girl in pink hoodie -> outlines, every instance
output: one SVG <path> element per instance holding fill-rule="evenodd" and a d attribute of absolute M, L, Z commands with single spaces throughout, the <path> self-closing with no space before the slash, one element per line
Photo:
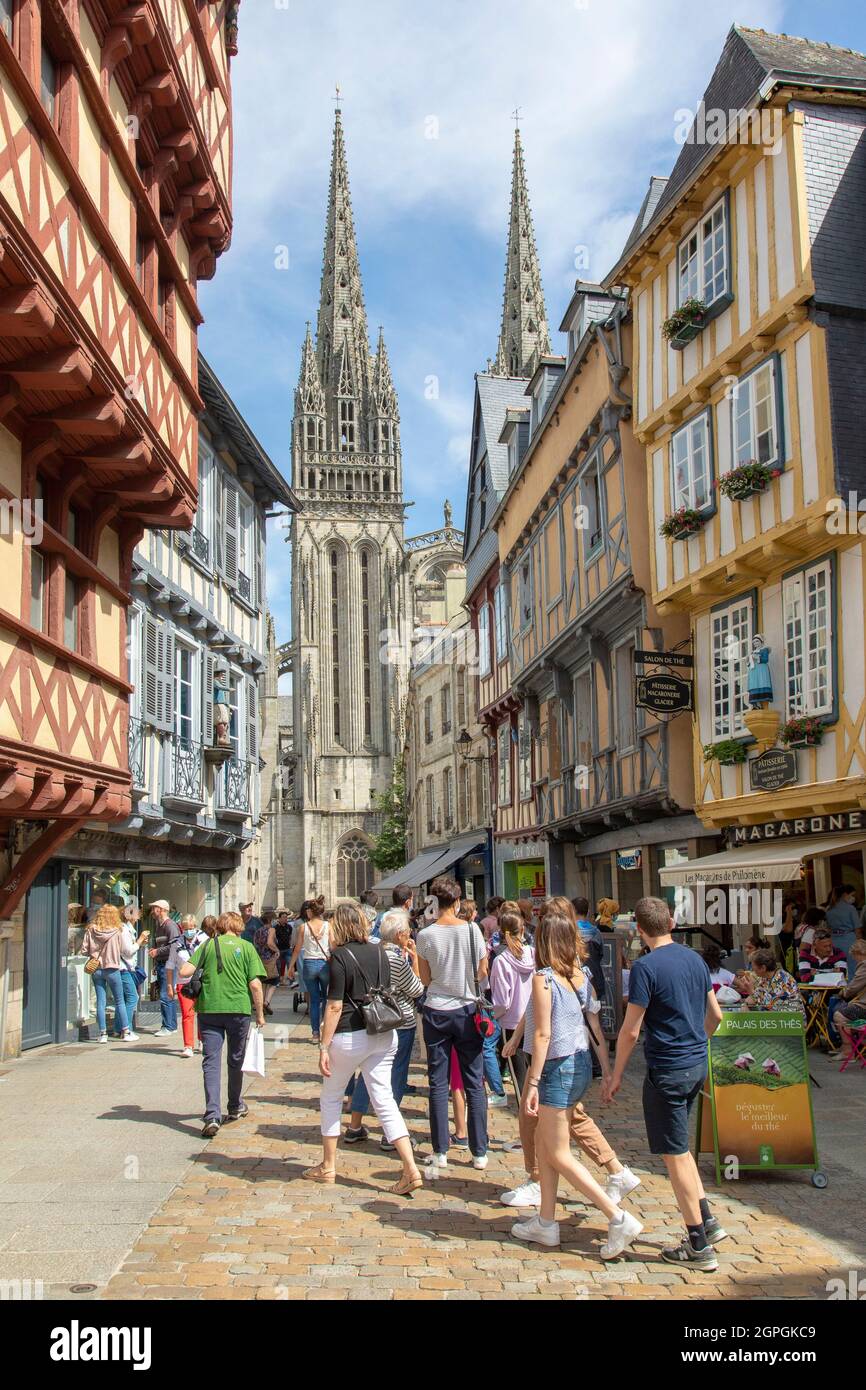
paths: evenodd
<path fill-rule="evenodd" d="M 502 946 L 492 957 L 490 973 L 490 990 L 495 1012 L 503 1028 L 506 1042 L 511 1037 L 524 1015 L 531 993 L 535 962 L 534 947 L 526 940 L 524 919 L 515 902 L 504 902 L 499 911 L 498 923 Z M 522 1090 L 528 1064 L 528 1057 L 519 1055 L 522 1049 L 518 1049 L 513 1058 L 514 1069 L 520 1092 Z"/>

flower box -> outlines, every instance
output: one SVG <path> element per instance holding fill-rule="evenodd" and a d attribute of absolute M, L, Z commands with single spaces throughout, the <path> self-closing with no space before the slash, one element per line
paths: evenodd
<path fill-rule="evenodd" d="M 773 478 L 780 476 L 782 469 L 778 467 L 761 463 L 755 460 L 750 460 L 739 465 L 718 479 L 716 485 L 721 493 L 731 501 L 743 501 L 754 495 L 762 494 L 767 491 Z"/>
<path fill-rule="evenodd" d="M 673 350 L 681 350 L 702 332 L 706 322 L 706 306 L 702 300 L 690 298 L 677 308 L 674 312 L 662 325 L 662 333 Z"/>
<path fill-rule="evenodd" d="M 659 534 L 666 538 L 676 540 L 685 540 L 698 533 L 704 525 L 707 518 L 705 514 L 693 508 L 682 507 L 664 519 L 659 528 Z"/>
<path fill-rule="evenodd" d="M 716 761 L 722 766 L 732 766 L 745 763 L 747 759 L 747 751 L 745 746 L 737 740 L 723 740 L 714 744 L 704 745 L 703 749 L 704 761 Z"/>
<path fill-rule="evenodd" d="M 782 726 L 779 736 L 782 742 L 790 748 L 821 746 L 826 727 L 822 721 L 815 717 L 800 717 L 789 720 Z"/>

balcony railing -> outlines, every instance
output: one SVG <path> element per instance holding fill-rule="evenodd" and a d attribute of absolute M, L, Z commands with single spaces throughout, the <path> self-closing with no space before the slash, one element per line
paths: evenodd
<path fill-rule="evenodd" d="M 238 595 L 243 599 L 249 601 L 251 596 L 251 581 L 249 577 L 242 572 L 238 571 L 237 578 Z"/>
<path fill-rule="evenodd" d="M 130 717 L 128 723 L 128 748 L 129 766 L 133 788 L 144 789 L 146 785 L 146 765 L 147 733 L 145 723 L 138 718 Z"/>
<path fill-rule="evenodd" d="M 202 744 L 173 733 L 169 738 L 169 749 L 168 784 L 169 794 L 184 800 L 199 802 L 202 798 L 202 779 L 203 757 Z"/>
<path fill-rule="evenodd" d="M 210 560 L 210 545 L 208 539 L 199 528 L 194 525 L 191 529 L 191 539 L 192 551 L 195 557 L 204 564 L 208 564 Z"/>
<path fill-rule="evenodd" d="M 227 760 L 220 775 L 220 788 L 219 809 L 224 812 L 244 815 L 250 812 L 250 777 L 251 763 L 243 759 L 232 757 Z"/>

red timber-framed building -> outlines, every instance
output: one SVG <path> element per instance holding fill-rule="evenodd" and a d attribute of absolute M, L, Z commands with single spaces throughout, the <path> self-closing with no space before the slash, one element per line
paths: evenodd
<path fill-rule="evenodd" d="M 43 996 L 28 1024 L 25 972 L 56 974 L 54 957 L 66 947 L 46 932 L 44 960 L 25 954 L 25 933 L 41 934 L 39 887 L 54 852 L 84 824 L 118 820 L 129 815 L 127 622 L 132 554 L 146 527 L 189 528 L 196 510 L 199 395 L 197 381 L 198 280 L 211 277 L 231 234 L 231 106 L 229 60 L 236 48 L 237 3 L 216 0 L 0 0 L 0 939 L 0 1057 L 52 1036 L 55 999 Z"/>

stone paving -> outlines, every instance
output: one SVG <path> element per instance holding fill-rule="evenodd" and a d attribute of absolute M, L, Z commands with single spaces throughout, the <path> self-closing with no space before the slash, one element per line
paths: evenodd
<path fill-rule="evenodd" d="M 715 1210 L 731 1235 L 719 1246 L 717 1275 L 685 1274 L 659 1260 L 660 1247 L 680 1238 L 681 1227 L 669 1186 L 646 1152 L 640 1111 L 638 1063 L 613 1108 L 604 1108 L 595 1089 L 588 1104 L 619 1153 L 644 1179 L 628 1205 L 643 1220 L 645 1229 L 629 1256 L 606 1266 L 597 1254 L 606 1226 L 599 1214 L 574 1201 L 561 1211 L 562 1245 L 558 1251 L 524 1247 L 509 1235 L 516 1213 L 498 1204 L 498 1193 L 519 1181 L 520 1153 L 500 1147 L 517 1136 L 513 1111 L 490 1111 L 493 1148 L 486 1171 L 474 1171 L 467 1153 L 458 1152 L 440 1179 L 407 1199 L 388 1194 L 400 1167 L 393 1156 L 380 1152 L 375 1117 L 367 1144 L 339 1148 L 339 1183 L 327 1188 L 303 1180 L 300 1173 L 319 1158 L 316 1057 L 306 1020 L 277 1030 L 285 1042 L 270 1058 L 267 1078 L 248 1084 L 249 1117 L 202 1146 L 197 1141 L 183 1179 L 153 1216 L 102 1293 L 107 1298 L 366 1300 L 676 1298 L 824 1298 L 828 1279 L 866 1264 L 860 1220 L 855 1237 L 847 1217 L 860 1211 L 860 1177 L 844 1163 L 825 1163 L 832 1187 L 823 1193 L 812 1188 L 807 1174 L 759 1176 L 729 1185 L 713 1199 L 709 1156 L 701 1162 Z M 423 1070 L 417 1048 L 411 1079 L 420 1092 L 403 1103 L 410 1129 L 428 1153 Z M 288 1000 L 279 990 L 280 1017 Z M 851 1078 L 859 1102 L 863 1085 Z M 816 1095 L 829 1105 L 827 1090 Z"/>

